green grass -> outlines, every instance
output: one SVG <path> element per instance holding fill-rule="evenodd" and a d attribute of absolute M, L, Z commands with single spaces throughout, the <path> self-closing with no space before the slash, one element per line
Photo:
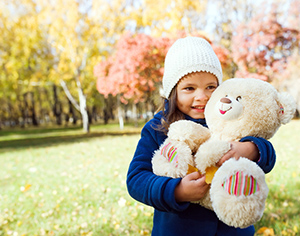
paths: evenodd
<path fill-rule="evenodd" d="M 36 147 L 49 146 L 59 144 L 64 144 L 71 143 L 85 139 L 109 135 L 136 134 L 140 132 L 142 125 L 141 123 L 137 128 L 132 124 L 125 125 L 123 130 L 120 130 L 119 125 L 115 123 L 111 124 L 103 125 L 93 125 L 90 129 L 91 133 L 85 133 L 80 126 L 67 128 L 68 127 L 42 128 L 16 129 L 10 130 L 0 130 L 0 152 L 4 150 L 12 150 L 21 149 L 29 147 Z"/>
<path fill-rule="evenodd" d="M 265 176 L 269 187 L 269 194 L 266 203 L 266 209 L 260 222 L 255 225 L 256 229 L 263 227 L 273 228 L 275 235 L 300 235 L 300 222 L 299 218 L 300 214 L 300 149 L 299 145 L 300 131 L 300 120 L 293 120 L 293 121 L 281 127 L 279 130 L 271 140 L 272 143 L 276 151 L 277 157 L 276 165 L 270 173 Z"/>
<path fill-rule="evenodd" d="M 139 138 L 138 134 L 133 135 L 128 133 L 140 131 L 137 129 L 126 128 L 121 132 L 116 132 L 115 127 L 106 127 L 107 130 L 94 132 L 89 135 L 83 134 L 73 134 L 62 132 L 57 137 L 46 133 L 37 138 L 32 137 L 27 139 L 21 133 L 17 139 L 10 140 L 9 147 L 5 147 L 9 140 L 0 141 L 0 157 L 1 161 L 0 184 L 0 235 L 138 235 L 151 231 L 152 209 L 142 205 L 131 199 L 126 190 L 125 180 L 128 166 Z M 21 146 L 17 145 L 21 142 Z"/>
<path fill-rule="evenodd" d="M 90 135 L 85 134 L 79 129 L 56 129 L 44 130 L 40 133 L 33 130 L 8 132 L 2 132 L 0 138 L 0 158 L 1 162 L 0 183 L 0 235 L 117 235 L 151 235 L 153 210 L 131 199 L 127 192 L 125 183 L 127 170 L 140 135 L 132 133 L 139 132 L 140 128 L 126 127 L 120 134 L 117 125 L 102 127 L 92 127 Z M 273 229 L 276 235 L 299 235 L 300 225 L 299 219 L 300 211 L 300 150 L 298 145 L 300 129 L 300 121 L 293 121 L 289 124 L 281 127 L 277 134 L 271 140 L 277 152 L 277 163 L 272 172 L 267 175 L 267 180 L 270 190 L 266 205 L 266 209 L 262 220 L 255 225 L 257 230 L 263 227 Z"/>

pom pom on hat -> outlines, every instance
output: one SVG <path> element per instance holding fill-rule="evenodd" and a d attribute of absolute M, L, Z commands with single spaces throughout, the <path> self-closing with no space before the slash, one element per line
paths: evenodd
<path fill-rule="evenodd" d="M 204 72 L 209 72 L 216 76 L 220 85 L 222 81 L 222 70 L 220 62 L 217 56 L 213 50 L 211 46 L 205 39 L 198 37 L 185 37 L 177 40 L 170 48 L 167 54 L 165 59 L 163 81 L 163 96 L 168 99 L 171 91 L 182 77 L 190 73 L 203 71 Z"/>

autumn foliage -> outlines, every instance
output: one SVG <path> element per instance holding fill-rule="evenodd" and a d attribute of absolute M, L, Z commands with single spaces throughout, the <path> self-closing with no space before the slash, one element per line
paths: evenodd
<path fill-rule="evenodd" d="M 97 88 L 100 93 L 106 96 L 111 93 L 113 96 L 120 95 L 121 102 L 126 103 L 132 99 L 136 103 L 140 101 L 143 101 L 154 92 L 159 90 L 164 69 L 164 62 L 165 56 L 169 48 L 176 39 L 174 38 L 161 37 L 157 38 L 144 34 L 140 34 L 134 35 L 127 33 L 121 37 L 116 46 L 116 50 L 114 54 L 105 60 L 96 65 L 94 69 L 94 74 L 97 78 Z M 219 58 L 224 69 L 230 65 L 229 51 L 220 46 L 212 45 L 216 53 Z M 187 35 L 180 33 L 179 32 L 178 36 L 183 37 Z M 210 42 L 209 39 L 205 38 Z"/>
<path fill-rule="evenodd" d="M 120 93 L 121 102 L 125 103 L 132 98 L 136 102 L 144 100 L 151 93 L 156 90 L 157 86 L 161 79 L 163 74 L 163 64 L 165 55 L 172 42 L 169 38 L 153 38 L 145 34 L 138 34 L 134 36 L 128 33 L 126 33 L 121 37 L 116 46 L 116 53 L 104 61 L 95 66 L 94 71 L 95 76 L 97 76 L 97 88 L 100 93 L 106 95 L 111 94 L 115 96 Z"/>
<path fill-rule="evenodd" d="M 279 16 L 276 5 L 274 5 L 266 16 L 265 11 L 262 11 L 253 18 L 249 24 L 244 23 L 240 24 L 235 35 L 232 39 L 232 45 L 233 59 L 238 66 L 238 70 L 236 73 L 236 77 L 252 77 L 264 80 L 265 81 L 271 81 L 278 76 L 282 75 L 287 68 L 288 63 L 287 63 L 292 51 L 299 46 L 300 40 L 300 35 L 299 30 L 293 25 L 285 25 L 279 22 Z M 300 19 L 298 15 L 298 20 Z"/>

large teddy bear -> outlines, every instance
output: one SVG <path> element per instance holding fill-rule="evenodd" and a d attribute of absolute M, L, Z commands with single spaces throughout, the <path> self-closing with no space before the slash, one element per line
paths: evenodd
<path fill-rule="evenodd" d="M 216 164 L 224 154 L 230 150 L 230 141 L 238 141 L 242 138 L 248 136 L 261 137 L 269 140 L 282 124 L 288 123 L 293 117 L 296 105 L 292 97 L 286 93 L 280 93 L 269 83 L 256 79 L 244 79 L 234 78 L 224 82 L 214 91 L 205 109 L 205 115 L 208 129 L 191 121 L 183 120 L 172 123 L 169 128 L 168 137 L 154 155 L 152 159 L 153 172 L 158 175 L 176 178 L 184 176 L 195 171 L 206 174 L 206 182 L 211 184 L 209 192 L 198 203 L 215 212 L 220 220 L 231 226 L 245 228 L 255 223 L 262 217 L 268 192 L 268 188 L 265 179 L 265 174 L 257 164 L 243 157 L 237 160 L 232 158 L 225 162 L 219 169 Z"/>

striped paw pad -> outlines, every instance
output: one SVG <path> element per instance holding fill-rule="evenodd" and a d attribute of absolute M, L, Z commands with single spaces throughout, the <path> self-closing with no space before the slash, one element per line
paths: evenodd
<path fill-rule="evenodd" d="M 245 175 L 241 170 L 233 175 L 232 175 L 227 179 L 223 182 L 222 186 L 225 191 L 226 191 L 231 195 L 239 196 L 243 195 L 245 196 L 249 196 L 259 191 L 259 185 L 254 177 L 250 175 Z"/>
<path fill-rule="evenodd" d="M 172 162 L 178 163 L 178 157 L 177 148 L 176 148 L 170 143 L 166 144 L 161 150 L 161 155 L 162 155 L 167 158 L 170 163 L 174 163 Z"/>

